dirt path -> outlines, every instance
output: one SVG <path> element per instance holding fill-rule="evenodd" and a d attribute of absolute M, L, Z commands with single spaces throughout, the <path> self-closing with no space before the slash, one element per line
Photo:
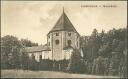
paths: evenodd
<path fill-rule="evenodd" d="M 34 71 L 20 70 L 2 70 L 1 73 L 1 77 L 4 78 L 118 78 L 120 77 L 106 76 L 97 76 L 93 75 L 81 74 L 74 74 L 61 72 L 51 71 Z"/>

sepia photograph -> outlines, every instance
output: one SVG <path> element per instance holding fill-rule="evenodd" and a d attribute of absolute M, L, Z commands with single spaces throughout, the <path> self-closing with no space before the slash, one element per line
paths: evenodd
<path fill-rule="evenodd" d="M 1 78 L 60 78 L 82 78 L 87 79 L 94 78 L 127 78 L 127 48 L 128 50 L 127 43 L 127 1 L 1 1 L 1 60 Z"/>

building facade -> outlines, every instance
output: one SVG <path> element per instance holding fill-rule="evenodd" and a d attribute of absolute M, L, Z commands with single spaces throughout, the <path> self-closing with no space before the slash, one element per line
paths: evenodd
<path fill-rule="evenodd" d="M 38 62 L 40 59 L 46 59 L 55 60 L 57 61 L 67 59 L 67 60 L 70 59 L 72 53 L 73 52 L 69 50 L 70 47 L 73 51 L 73 49 L 78 49 L 79 51 L 80 47 L 80 36 L 79 34 L 74 27 L 73 24 L 72 24 L 64 11 L 64 9 L 62 13 L 62 14 L 54 26 L 49 32 L 47 35 L 47 44 L 43 46 L 31 47 L 29 47 L 25 48 L 25 50 L 29 55 L 31 58 L 33 55 Z"/>

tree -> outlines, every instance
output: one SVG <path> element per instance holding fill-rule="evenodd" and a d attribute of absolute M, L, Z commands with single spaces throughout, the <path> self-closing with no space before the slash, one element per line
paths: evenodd
<path fill-rule="evenodd" d="M 91 57 L 90 57 L 93 62 L 93 59 L 97 58 L 98 54 L 98 50 L 100 47 L 100 43 L 98 33 L 99 32 L 95 29 L 94 29 L 91 35 L 89 40 L 91 41 L 89 41 L 91 50 L 90 54 L 91 52 Z"/>
<path fill-rule="evenodd" d="M 90 68 L 94 68 L 90 66 L 92 66 L 93 63 L 94 65 L 94 59 L 95 61 L 95 63 L 96 63 L 97 56 L 98 58 L 100 54 L 101 55 L 107 60 L 103 62 L 105 63 L 104 64 L 106 69 L 110 69 L 111 70 L 112 68 L 112 71 L 115 70 L 117 71 L 118 69 L 118 67 L 114 67 L 114 66 L 118 66 L 118 63 L 121 62 L 122 57 L 123 59 L 123 55 L 122 53 L 124 50 L 124 48 L 127 48 L 127 29 L 125 28 L 117 29 L 113 28 L 113 29 L 108 31 L 108 32 L 105 33 L 103 29 L 101 33 L 97 33 L 99 32 L 95 29 L 93 31 L 91 35 L 92 36 L 88 36 L 88 40 L 84 40 L 84 37 L 86 37 L 86 36 L 80 37 L 82 38 L 81 45 L 83 46 L 81 46 L 84 51 L 85 59 L 88 60 L 86 61 L 90 63 L 90 65 L 87 65 L 90 70 L 88 71 L 92 71 L 91 70 Z M 117 56 L 118 57 L 120 58 L 112 58 L 115 56 L 111 53 L 115 52 L 118 53 Z M 108 74 L 108 71 L 105 71 L 105 73 L 107 72 Z M 95 64 L 96 65 L 98 64 L 96 64 Z"/>
<path fill-rule="evenodd" d="M 98 54 L 102 54 L 104 58 L 105 57 L 111 57 L 112 47 L 110 43 L 108 42 L 109 43 L 105 44 L 99 48 Z"/>
<path fill-rule="evenodd" d="M 38 43 L 34 43 L 27 39 L 21 39 L 21 44 L 22 42 L 23 46 L 27 47 L 38 46 Z"/>
<path fill-rule="evenodd" d="M 94 74 L 103 75 L 105 70 L 104 61 L 104 59 L 101 54 L 100 56 L 97 57 L 99 58 L 94 59 L 93 64 L 92 70 L 92 74 Z"/>
<path fill-rule="evenodd" d="M 19 66 L 19 62 L 20 62 L 19 58 L 20 54 L 21 54 L 20 49 L 22 46 L 21 42 L 17 39 L 19 38 L 12 36 L 8 35 L 1 38 L 1 48 L 2 52 L 1 53 L 2 57 L 2 61 L 7 64 L 6 65 L 9 69 L 10 67 L 13 68 L 18 68 Z M 2 65 L 4 65 L 3 63 Z"/>
<path fill-rule="evenodd" d="M 75 50 L 72 52 L 71 58 L 69 62 L 69 66 L 68 67 L 70 71 L 76 73 L 74 72 L 81 73 L 85 72 L 85 66 L 83 62 L 82 64 L 81 55 L 80 57 L 80 53 L 77 49 L 73 49 Z"/>
<path fill-rule="evenodd" d="M 88 50 L 88 41 L 89 37 L 87 36 L 81 36 L 80 43 L 81 47 L 83 51 L 83 56 L 84 54 L 83 58 L 85 59 L 86 58 L 87 60 L 88 56 L 87 54 L 88 54 L 87 50 L 88 52 L 87 48 Z"/>
<path fill-rule="evenodd" d="M 103 39 L 105 35 L 105 31 L 103 29 L 102 31 L 99 35 L 99 39 L 100 43 L 99 41 L 100 45 L 103 45 L 104 42 Z"/>
<path fill-rule="evenodd" d="M 29 69 L 29 64 L 30 60 L 28 54 L 27 54 L 24 52 L 22 52 L 21 59 L 21 68 L 24 69 Z"/>

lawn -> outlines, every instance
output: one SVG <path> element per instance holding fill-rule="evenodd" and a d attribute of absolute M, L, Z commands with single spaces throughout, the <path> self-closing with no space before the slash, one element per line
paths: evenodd
<path fill-rule="evenodd" d="M 97 76 L 93 75 L 81 74 L 75 74 L 62 72 L 54 71 L 37 71 L 23 70 L 1 70 L 1 77 L 4 78 L 117 78 L 119 77 L 107 76 Z"/>

